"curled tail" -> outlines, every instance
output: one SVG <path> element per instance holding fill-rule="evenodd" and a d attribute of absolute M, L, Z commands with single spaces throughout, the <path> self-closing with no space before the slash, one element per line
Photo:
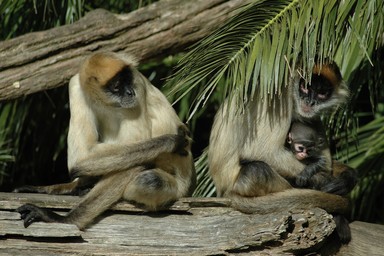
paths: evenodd
<path fill-rule="evenodd" d="M 294 209 L 307 209 L 317 207 L 321 208 L 331 213 L 346 214 L 349 209 L 349 201 L 348 199 L 338 195 L 326 193 L 320 191 L 307 189 L 290 189 L 283 191 L 265 195 L 266 196 L 254 197 L 244 197 L 234 193 L 228 195 L 232 202 L 231 203 L 232 207 L 244 213 L 253 213 L 264 214 Z"/>
<path fill-rule="evenodd" d="M 316 207 L 321 208 L 334 215 L 334 220 L 336 224 L 336 231 L 342 243 L 347 244 L 351 239 L 351 233 L 348 221 L 343 215 L 348 213 L 349 207 L 349 200 L 344 197 L 315 190 L 305 189 L 289 189 L 284 191 L 273 193 L 258 197 L 244 197 L 234 193 L 228 196 L 231 200 L 231 206 L 240 211 L 246 213 L 251 213 L 264 214 L 290 210 L 295 209 L 308 209 Z"/>

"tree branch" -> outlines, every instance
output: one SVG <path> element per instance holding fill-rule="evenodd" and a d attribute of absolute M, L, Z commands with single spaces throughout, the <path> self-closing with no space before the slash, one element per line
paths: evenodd
<path fill-rule="evenodd" d="M 71 76 L 75 74 L 83 57 L 93 51 L 101 50 L 119 52 L 129 52 L 135 54 L 137 58 L 143 61 L 180 51 L 184 49 L 203 37 L 219 26 L 232 15 L 234 10 L 250 1 L 234 0 L 198 0 L 194 1 L 186 0 L 164 0 L 150 5 L 128 14 L 116 15 L 101 9 L 90 12 L 83 18 L 73 24 L 59 27 L 44 31 L 31 33 L 9 40 L 0 42 L 0 100 L 11 99 L 67 84 Z"/>

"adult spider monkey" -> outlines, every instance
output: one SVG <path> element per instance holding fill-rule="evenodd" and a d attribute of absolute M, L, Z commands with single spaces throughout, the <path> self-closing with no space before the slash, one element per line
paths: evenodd
<path fill-rule="evenodd" d="M 301 162 L 284 146 L 292 121 L 296 120 L 317 118 L 322 112 L 336 107 L 345 101 L 349 93 L 336 64 L 327 60 L 324 64 L 316 63 L 312 71 L 311 83 L 307 83 L 304 79 L 297 75 L 292 80 L 290 85 L 282 88 L 282 95 L 276 96 L 272 101 L 261 97 L 259 90 L 239 112 L 235 97 L 224 102 L 215 117 L 210 138 L 210 145 L 208 154 L 210 171 L 217 190 L 217 195 L 231 198 L 233 206 L 241 211 L 251 213 L 268 213 L 297 208 L 305 208 L 320 207 L 332 213 L 344 214 L 348 211 L 349 205 L 348 199 L 338 195 L 310 189 L 297 189 L 292 187 L 288 180 L 293 180 L 306 168 L 305 163 Z M 344 186 L 344 183 L 331 183 L 329 190 L 338 190 L 337 186 Z M 347 241 L 351 238 L 345 237 L 340 240 Z"/>
<path fill-rule="evenodd" d="M 195 184 L 195 171 L 190 146 L 190 139 L 188 129 L 180 120 L 165 96 L 156 88 L 135 68 L 137 62 L 130 56 L 125 56 L 107 52 L 101 52 L 89 56 L 82 65 L 79 74 L 74 76 L 69 83 L 70 111 L 71 115 L 68 138 L 68 164 L 70 175 L 76 180 L 69 184 L 70 190 L 89 178 L 99 177 L 100 179 L 75 208 L 65 216 L 59 215 L 51 211 L 29 204 L 23 205 L 17 209 L 24 221 L 25 228 L 35 221 L 72 223 L 80 229 L 84 229 L 98 216 L 112 205 L 121 199 L 132 201 L 141 205 L 148 210 L 156 210 L 177 199 L 191 194 Z M 58 192 L 61 185 L 56 185 Z"/>

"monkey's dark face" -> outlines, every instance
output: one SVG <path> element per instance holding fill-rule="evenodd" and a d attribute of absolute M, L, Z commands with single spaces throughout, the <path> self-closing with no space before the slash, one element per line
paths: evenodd
<path fill-rule="evenodd" d="M 307 124 L 305 124 L 298 122 L 294 122 L 292 125 L 287 137 L 287 145 L 298 160 L 301 161 L 308 158 L 315 157 L 321 155 L 321 151 L 327 147 L 326 139 L 325 134 L 322 134 Z"/>
<path fill-rule="evenodd" d="M 297 141 L 292 140 L 290 148 L 291 148 L 292 153 L 294 153 L 295 157 L 300 161 L 304 160 L 308 158 L 315 157 L 321 154 L 321 147 L 322 142 L 313 141 L 309 140 L 299 140 L 301 141 L 295 140 Z"/>
<path fill-rule="evenodd" d="M 343 82 L 339 68 L 335 63 L 332 62 L 321 65 L 315 64 L 312 75 L 311 84 L 301 79 L 296 80 L 296 85 L 294 95 L 294 100 L 296 107 L 296 113 L 300 116 L 306 118 L 312 118 L 319 115 L 323 111 L 338 107 L 340 103 L 345 102 L 349 94 L 348 88 L 346 86 Z"/>
<path fill-rule="evenodd" d="M 104 90 L 111 102 L 111 105 L 115 107 L 128 108 L 133 108 L 138 104 L 137 99 L 135 86 L 133 82 L 133 74 L 131 69 L 127 65 L 119 72 L 113 77 L 109 80 L 104 88 Z"/>
<path fill-rule="evenodd" d="M 302 116 L 310 118 L 317 114 L 321 109 L 331 98 L 334 92 L 334 88 L 330 82 L 326 78 L 321 75 L 313 75 L 312 77 L 311 84 L 307 84 L 303 79 L 300 80 L 299 89 L 299 102 L 298 111 Z"/>

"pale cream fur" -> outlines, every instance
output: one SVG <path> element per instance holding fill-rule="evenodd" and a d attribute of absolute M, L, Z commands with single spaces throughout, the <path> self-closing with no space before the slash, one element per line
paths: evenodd
<path fill-rule="evenodd" d="M 77 172 L 86 176 L 100 176 L 104 177 L 79 205 L 83 209 L 92 207 L 92 212 L 102 212 L 110 204 L 121 198 L 142 204 L 149 210 L 155 210 L 167 203 L 178 198 L 189 195 L 195 179 L 194 166 L 189 142 L 185 149 L 189 154 L 185 156 L 170 152 L 172 145 L 158 145 L 151 139 L 159 139 L 163 136 L 177 135 L 180 127 L 185 127 L 164 95 L 155 87 L 139 72 L 135 68 L 136 63 L 129 61 L 134 58 L 110 53 L 92 55 L 97 59 L 88 58 L 78 74 L 71 79 L 69 87 L 71 117 L 68 138 L 68 166 L 70 173 Z M 138 106 L 133 109 L 117 108 L 105 105 L 103 100 L 106 95 L 102 95 L 101 87 L 125 66 L 129 66 L 134 78 L 135 92 L 139 102 Z M 138 167 L 126 168 L 134 161 L 141 161 L 133 158 L 153 159 L 151 172 L 157 173 L 163 179 L 165 186 L 161 191 L 152 191 L 137 185 L 134 181 L 148 169 L 144 167 Z M 77 224 L 80 228 L 84 228 L 95 217 L 91 214 L 75 208 L 71 213 L 69 222 Z M 152 157 L 145 154 L 152 154 L 139 149 L 139 153 L 128 153 L 135 149 L 135 144 L 145 148 L 145 140 L 160 148 Z M 109 199 L 91 199 L 103 191 L 114 190 Z M 113 177 L 119 175 L 119 179 Z"/>

